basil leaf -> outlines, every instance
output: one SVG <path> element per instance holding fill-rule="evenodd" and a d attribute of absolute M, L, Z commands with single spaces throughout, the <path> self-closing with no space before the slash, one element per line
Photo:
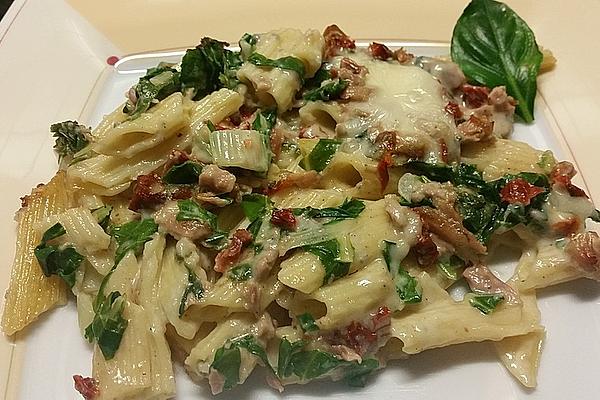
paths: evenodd
<path fill-rule="evenodd" d="M 194 271 L 187 267 L 188 275 L 188 282 L 185 289 L 180 302 L 179 310 L 179 318 L 183 315 L 186 309 L 187 303 L 190 295 L 194 296 L 196 300 L 200 300 L 203 296 L 204 290 L 201 282 L 198 278 Z"/>
<path fill-rule="evenodd" d="M 348 385 L 352 387 L 364 387 L 367 379 L 371 374 L 374 371 L 379 367 L 379 362 L 375 359 L 364 359 L 360 364 L 355 362 L 350 364 L 345 368 L 345 372 L 343 380 Z"/>
<path fill-rule="evenodd" d="M 197 203 L 191 199 L 187 199 L 178 201 L 178 205 L 179 211 L 176 216 L 176 221 L 187 221 L 191 220 L 209 224 L 211 228 L 216 229 L 217 221 L 217 216 L 213 213 L 203 208 Z"/>
<path fill-rule="evenodd" d="M 232 388 L 239 383 L 239 375 L 241 360 L 241 355 L 238 347 L 234 347 L 226 348 L 225 346 L 218 349 L 215 353 L 214 359 L 209 369 L 215 369 L 223 376 L 224 380 L 223 390 L 227 390 Z"/>
<path fill-rule="evenodd" d="M 119 226 L 114 227 L 111 232 L 115 239 L 118 245 L 115 254 L 115 265 L 117 265 L 126 254 L 127 252 L 132 251 L 137 255 L 142 249 L 144 244 L 148 241 L 152 239 L 152 235 L 158 231 L 158 226 L 151 217 L 143 220 L 129 222 Z"/>
<path fill-rule="evenodd" d="M 495 294 L 485 295 L 476 295 L 469 299 L 470 305 L 476 308 L 484 314 L 488 314 L 494 311 L 497 306 L 504 298 L 504 296 L 500 294 Z"/>
<path fill-rule="evenodd" d="M 534 35 L 528 25 L 506 4 L 490 0 L 472 0 L 458 20 L 454 28 L 451 49 L 452 58 L 460 67 L 467 77 L 479 84 L 491 87 L 503 85 L 507 87 L 507 92 L 517 100 L 516 112 L 526 122 L 532 122 L 534 118 L 533 113 L 536 90 L 536 80 L 543 57 L 536 43 Z"/>
<path fill-rule="evenodd" d="M 310 313 L 305 313 L 298 316 L 298 320 L 302 329 L 306 332 L 318 331 L 319 329 L 313 317 Z"/>
<path fill-rule="evenodd" d="M 92 322 L 85 330 L 85 338 L 90 342 L 96 341 L 105 359 L 109 360 L 113 358 L 120 345 L 123 334 L 129 322 L 124 319 L 122 315 L 125 304 L 125 299 L 119 292 L 114 291 L 107 297 L 100 298 L 99 306 L 94 308 L 96 313 Z M 98 296 L 102 296 L 100 292 Z"/>
<path fill-rule="evenodd" d="M 165 182 L 171 184 L 198 184 L 198 178 L 202 170 L 202 166 L 199 164 L 189 160 L 181 164 L 175 165 L 169 169 L 162 179 Z"/>
<path fill-rule="evenodd" d="M 276 109 L 269 109 L 271 110 L 261 111 L 259 110 L 256 114 L 256 116 L 252 124 L 252 129 L 257 131 L 268 137 L 270 133 L 276 122 L 277 117 L 277 113 Z"/>
<path fill-rule="evenodd" d="M 401 267 L 399 267 L 394 279 L 396 290 L 401 300 L 408 304 L 420 303 L 422 299 L 422 291 L 419 285 L 417 280 L 413 277 L 405 270 Z"/>
<path fill-rule="evenodd" d="M 85 257 L 77 252 L 74 247 L 70 246 L 62 248 L 46 243 L 67 233 L 64 228 L 60 223 L 56 223 L 43 234 L 41 243 L 34 249 L 34 254 L 38 261 L 45 276 L 57 275 L 61 277 L 70 287 L 74 286 L 76 278 L 76 272 Z"/>
<path fill-rule="evenodd" d="M 244 263 L 232 268 L 228 272 L 228 277 L 233 281 L 237 282 L 246 281 L 252 277 L 252 265 L 248 263 Z"/>
<path fill-rule="evenodd" d="M 350 263 L 339 261 L 340 249 L 339 243 L 335 238 L 330 240 L 310 245 L 303 246 L 303 249 L 318 256 L 325 270 L 325 274 L 323 282 L 324 285 L 335 279 L 342 277 L 348 274 Z"/>
<path fill-rule="evenodd" d="M 247 61 L 257 66 L 262 67 L 279 68 L 296 72 L 302 84 L 304 81 L 305 71 L 305 67 L 303 62 L 299 59 L 291 56 L 288 56 L 276 59 L 270 59 L 258 53 L 254 52 L 249 56 Z"/>
<path fill-rule="evenodd" d="M 80 124 L 76 121 L 67 120 L 63 122 L 52 124 L 50 127 L 50 131 L 55 139 L 55 143 L 54 148 L 59 156 L 59 162 L 66 158 L 69 159 L 84 148 L 89 144 L 89 138 L 91 134 L 91 129 Z"/>
<path fill-rule="evenodd" d="M 364 202 L 356 199 L 347 199 L 338 207 L 331 207 L 319 209 L 310 207 L 293 209 L 293 213 L 296 215 L 303 215 L 309 218 L 332 218 L 328 223 L 330 223 L 346 219 L 352 219 L 356 218 L 361 214 L 365 207 Z"/>
<path fill-rule="evenodd" d="M 320 172 L 326 168 L 338 149 L 342 141 L 331 139 L 320 139 L 311 152 L 303 161 L 303 168 L 309 170 L 311 169 Z"/>
<path fill-rule="evenodd" d="M 304 93 L 303 99 L 309 101 L 328 101 L 338 99 L 343 91 L 347 88 L 348 84 L 347 80 L 336 79 Z"/>

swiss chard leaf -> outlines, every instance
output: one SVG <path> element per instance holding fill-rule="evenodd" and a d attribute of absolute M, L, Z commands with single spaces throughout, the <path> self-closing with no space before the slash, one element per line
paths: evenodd
<path fill-rule="evenodd" d="M 195 300 L 199 300 L 203 297 L 204 291 L 201 281 L 198 278 L 194 271 L 186 267 L 188 274 L 188 282 L 185 289 L 180 302 L 179 311 L 180 318 L 184 313 L 186 309 L 187 303 L 190 296 L 194 296 Z"/>
<path fill-rule="evenodd" d="M 242 209 L 245 215 L 249 220 L 251 222 L 261 218 L 269 209 L 272 205 L 271 200 L 266 196 L 259 194 L 248 194 L 243 196 L 241 204 Z"/>
<path fill-rule="evenodd" d="M 270 59 L 258 53 L 254 52 L 249 56 L 247 61 L 251 63 L 260 67 L 279 68 L 293 71 L 297 73 L 299 78 L 302 83 L 304 82 L 305 71 L 305 67 L 303 62 L 299 59 L 295 57 L 289 56 L 284 57 L 276 59 Z"/>
<path fill-rule="evenodd" d="M 318 331 L 319 329 L 314 318 L 313 317 L 310 313 L 304 313 L 298 316 L 298 322 L 299 322 L 302 329 L 306 332 Z"/>
<path fill-rule="evenodd" d="M 176 216 L 176 220 L 181 221 L 198 221 L 202 223 L 208 223 L 211 228 L 216 229 L 217 223 L 217 215 L 203 208 L 197 203 L 191 199 L 187 199 L 178 201 L 178 205 L 179 211 Z"/>
<path fill-rule="evenodd" d="M 50 131 L 55 139 L 55 143 L 54 148 L 59 156 L 59 162 L 65 159 L 70 159 L 78 152 L 84 148 L 89 144 L 89 138 L 91 134 L 90 128 L 84 126 L 75 121 L 66 121 L 50 125 Z"/>
<path fill-rule="evenodd" d="M 110 218 L 112 211 L 113 207 L 109 205 L 105 205 L 92 211 L 92 214 L 96 219 L 98 223 L 103 229 L 106 233 L 108 231 L 110 223 Z"/>
<path fill-rule="evenodd" d="M 328 101 L 338 99 L 343 91 L 347 88 L 348 84 L 346 80 L 337 79 L 329 82 L 325 83 L 320 86 L 310 90 L 304 93 L 303 99 L 309 101 Z"/>
<path fill-rule="evenodd" d="M 228 272 L 228 276 L 232 281 L 239 282 L 246 281 L 252 277 L 252 265 L 249 263 L 244 263 L 231 268 Z"/>
<path fill-rule="evenodd" d="M 57 275 L 61 277 L 70 287 L 74 286 L 76 278 L 76 272 L 84 258 L 84 257 L 75 250 L 71 245 L 63 248 L 48 244 L 48 242 L 65 234 L 66 232 L 60 223 L 56 223 L 46 231 L 43 235 L 41 243 L 34 249 L 34 253 L 40 265 L 45 276 Z"/>
<path fill-rule="evenodd" d="M 476 295 L 470 298 L 469 301 L 471 305 L 476 308 L 484 314 L 488 314 L 495 310 L 495 309 L 504 299 L 503 295 L 499 294 L 479 294 L 481 295 Z"/>
<path fill-rule="evenodd" d="M 151 217 L 137 221 L 132 221 L 119 226 L 114 227 L 111 232 L 115 239 L 118 245 L 115 254 L 115 265 L 117 265 L 126 254 L 127 252 L 132 251 L 137 254 L 142 250 L 144 244 L 148 241 L 152 239 L 152 235 L 158 231 L 158 226 Z"/>
<path fill-rule="evenodd" d="M 292 354 L 289 363 L 292 373 L 302 380 L 310 380 L 321 376 L 329 372 L 343 364 L 343 361 L 338 359 L 331 354 L 318 350 L 312 350 L 308 351 L 303 351 Z"/>
<path fill-rule="evenodd" d="M 459 271 L 465 266 L 465 262 L 458 257 L 454 255 L 444 260 L 440 260 L 437 265 L 441 273 L 447 278 L 454 281 L 458 280 L 460 277 Z"/>
<path fill-rule="evenodd" d="M 364 202 L 356 199 L 347 199 L 338 207 L 331 207 L 319 209 L 310 207 L 293 209 L 294 215 L 302 215 L 311 218 L 330 218 L 329 223 L 346 219 L 352 219 L 356 218 L 361 214 L 365 207 Z"/>
<path fill-rule="evenodd" d="M 304 342 L 300 340 L 292 343 L 284 337 L 281 341 L 279 346 L 278 357 L 277 374 L 279 378 L 285 378 L 291 375 L 293 371 L 292 367 L 290 363 L 293 355 L 301 351 L 305 344 Z"/>
<path fill-rule="evenodd" d="M 536 92 L 536 80 L 543 57 L 536 43 L 534 35 L 528 25 L 506 4 L 491 0 L 472 0 L 458 20 L 454 28 L 451 50 L 452 60 L 458 64 L 467 77 L 479 84 L 491 87 L 505 85 L 508 93 L 517 100 L 517 114 L 527 122 L 534 121 L 533 109 Z"/>
<path fill-rule="evenodd" d="M 304 160 L 303 167 L 308 170 L 322 171 L 326 168 L 338 149 L 342 141 L 331 139 L 320 139 L 311 152 Z"/>
<path fill-rule="evenodd" d="M 129 98 L 123 111 L 129 115 L 131 119 L 135 119 L 145 112 L 157 102 L 180 90 L 180 83 L 179 72 L 171 67 L 171 65 L 162 63 L 156 67 L 148 69 L 146 75 L 140 78 L 138 82 L 132 89 L 135 93 L 135 103 Z"/>
<path fill-rule="evenodd" d="M 219 76 L 219 81 L 223 87 L 233 90 L 238 86 L 240 82 L 237 76 L 237 71 L 242 65 L 243 61 L 239 52 L 234 52 L 225 50 L 224 56 L 223 71 Z"/>
<path fill-rule="evenodd" d="M 325 270 L 325 274 L 323 284 L 327 284 L 333 280 L 344 276 L 348 274 L 350 263 L 339 261 L 340 251 L 340 243 L 335 239 L 331 239 L 331 240 L 304 246 L 303 249 L 318 256 Z"/>
<path fill-rule="evenodd" d="M 420 303 L 422 299 L 422 290 L 419 285 L 417 280 L 413 277 L 405 270 L 401 267 L 399 267 L 395 276 L 394 279 L 396 290 L 401 300 L 408 304 Z"/>
<path fill-rule="evenodd" d="M 171 184 L 198 184 L 198 178 L 202 170 L 202 166 L 195 162 L 188 160 L 181 164 L 175 165 L 169 169 L 162 179 L 165 182 Z"/>
<path fill-rule="evenodd" d="M 265 366 L 273 370 L 268 359 L 265 349 L 257 342 L 256 338 L 252 335 L 246 335 L 232 342 L 232 346 L 243 348 L 253 355 L 259 358 Z"/>
<path fill-rule="evenodd" d="M 115 291 L 110 293 L 108 297 L 104 297 L 101 293 L 94 308 L 95 314 L 93 321 L 85 330 L 85 338 L 91 342 L 96 341 L 105 359 L 109 360 L 113 358 L 120 345 L 123 334 L 129 322 L 122 316 L 125 303 L 124 297 L 118 292 Z"/>
<path fill-rule="evenodd" d="M 360 364 L 356 362 L 350 363 L 345 367 L 344 376 L 343 381 L 348 385 L 352 387 L 363 387 L 365 384 L 367 379 L 379 366 L 379 362 L 375 359 L 364 359 Z"/>

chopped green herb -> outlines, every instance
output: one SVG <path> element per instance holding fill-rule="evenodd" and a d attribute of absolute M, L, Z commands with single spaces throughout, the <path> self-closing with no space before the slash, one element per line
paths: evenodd
<path fill-rule="evenodd" d="M 273 370 L 268 359 L 265 349 L 257 342 L 256 338 L 252 335 L 246 335 L 233 341 L 231 345 L 239 348 L 243 348 L 253 355 L 259 358 L 265 366 Z"/>
<path fill-rule="evenodd" d="M 509 95 L 513 96 L 517 101 L 516 113 L 526 122 L 533 121 L 534 100 L 536 95 L 536 81 L 543 56 L 536 43 L 534 34 L 526 23 L 506 4 L 490 0 L 472 0 L 458 20 L 454 28 L 451 50 L 452 60 L 457 63 L 470 80 L 489 87 L 505 86 Z"/>
<path fill-rule="evenodd" d="M 292 343 L 287 338 L 283 338 L 280 342 L 278 354 L 277 376 L 280 378 L 285 378 L 289 376 L 293 373 L 292 367 L 290 362 L 294 354 L 295 354 L 301 351 L 305 344 L 304 342 L 300 340 Z"/>
<path fill-rule="evenodd" d="M 379 367 L 379 362 L 375 359 L 363 359 L 360 364 L 356 362 L 350 363 L 346 366 L 343 381 L 348 385 L 352 387 L 364 387 L 366 383 L 367 378 Z"/>
<path fill-rule="evenodd" d="M 299 59 L 291 56 L 282 57 L 274 60 L 266 57 L 258 53 L 254 52 L 249 56 L 247 61 L 251 63 L 260 67 L 278 68 L 293 71 L 297 73 L 299 78 L 302 84 L 304 81 L 305 71 L 305 67 L 303 62 Z"/>
<path fill-rule="evenodd" d="M 252 265 L 248 263 L 244 263 L 230 269 L 228 272 L 228 277 L 233 281 L 237 282 L 246 281 L 252 277 Z"/>
<path fill-rule="evenodd" d="M 119 226 L 114 227 L 111 232 L 115 239 L 118 246 L 115 253 L 115 267 L 128 252 L 133 250 L 136 255 L 142 250 L 143 246 L 147 241 L 151 240 L 153 235 L 158 231 L 158 226 L 151 217 L 143 220 L 129 222 Z"/>
<path fill-rule="evenodd" d="M 305 313 L 298 316 L 298 320 L 302 329 L 306 332 L 318 331 L 319 329 L 313 317 L 310 313 Z"/>
<path fill-rule="evenodd" d="M 203 208 L 197 203 L 191 199 L 187 199 L 178 201 L 178 205 L 179 211 L 176 216 L 176 220 L 181 221 L 198 221 L 202 223 L 208 223 L 211 228 L 216 229 L 217 223 L 217 216 L 213 213 Z"/>
<path fill-rule="evenodd" d="M 135 100 L 128 99 L 123 111 L 129 115 L 131 119 L 135 119 L 159 101 L 180 90 L 180 79 L 179 72 L 166 63 L 161 63 L 156 67 L 148 69 L 146 75 L 140 78 L 138 82 L 132 89 L 135 94 Z"/>
<path fill-rule="evenodd" d="M 91 133 L 91 129 L 80 124 L 76 121 L 68 121 L 52 124 L 50 127 L 50 131 L 55 139 L 55 143 L 54 148 L 59 156 L 59 163 L 64 159 L 68 160 L 73 159 L 73 156 L 84 148 L 89 144 L 89 140 Z"/>
<path fill-rule="evenodd" d="M 213 361 L 209 368 L 218 371 L 223 376 L 224 380 L 223 389 L 228 390 L 232 388 L 239 383 L 239 377 L 241 358 L 240 349 L 237 347 L 229 347 L 223 346 L 216 351 Z"/>
<path fill-rule="evenodd" d="M 465 265 L 464 261 L 458 257 L 454 255 L 444 260 L 440 260 L 437 265 L 441 273 L 447 278 L 453 281 L 459 280 L 460 276 L 460 271 Z"/>
<path fill-rule="evenodd" d="M 63 248 L 53 245 L 48 244 L 48 242 L 65 234 L 66 232 L 60 223 L 56 223 L 46 231 L 43 235 L 41 243 L 34 249 L 34 253 L 40 265 L 45 276 L 57 275 L 61 277 L 70 287 L 74 286 L 76 278 L 76 272 L 84 258 L 84 257 L 76 251 L 74 247 L 68 246 Z"/>
<path fill-rule="evenodd" d="M 262 111 L 259 110 L 256 114 L 255 118 L 252 124 L 252 129 L 257 131 L 268 137 L 270 133 L 276 122 L 277 117 L 277 113 L 276 109 L 272 109 L 268 110 Z"/>
<path fill-rule="evenodd" d="M 216 231 L 203 241 L 202 240 L 202 245 L 209 248 L 213 248 L 217 250 L 221 250 L 227 246 L 228 232 Z"/>
<path fill-rule="evenodd" d="M 165 182 L 171 184 L 198 184 L 198 178 L 202 170 L 202 166 L 195 162 L 188 160 L 181 164 L 175 165 L 169 169 L 162 179 Z"/>
<path fill-rule="evenodd" d="M 383 241 L 383 256 L 389 270 L 394 278 L 396 290 L 401 300 L 408 304 L 420 303 L 422 299 L 422 291 L 416 279 L 410 275 L 407 271 L 403 269 L 400 263 L 407 254 L 401 254 L 401 250 L 397 244 L 389 241 Z"/>
<path fill-rule="evenodd" d="M 105 205 L 96 209 L 92 211 L 92 214 L 104 231 L 107 232 L 109 227 L 110 222 L 110 218 L 112 211 L 113 207 L 109 205 Z"/>
<path fill-rule="evenodd" d="M 259 194 L 247 194 L 242 197 L 241 207 L 245 215 L 251 223 L 258 219 L 262 218 L 268 210 L 272 207 L 272 203 L 270 199 L 266 196 Z"/>
<path fill-rule="evenodd" d="M 492 312 L 504 298 L 502 294 L 495 294 L 485 295 L 476 295 L 469 299 L 470 304 L 486 315 Z"/>
<path fill-rule="evenodd" d="M 327 166 L 335 154 L 341 143 L 341 141 L 332 139 L 320 139 L 311 152 L 304 160 L 303 167 L 308 170 L 323 171 Z"/>
<path fill-rule="evenodd" d="M 129 322 L 123 318 L 123 312 L 125 304 L 125 299 L 119 292 L 115 291 L 110 293 L 108 297 L 104 297 L 100 291 L 94 305 L 95 316 L 92 322 L 85 330 L 85 338 L 90 342 L 96 341 L 105 359 L 109 360 L 113 358 L 120 345 L 123 334 Z"/>
<path fill-rule="evenodd" d="M 180 318 L 184 313 L 186 309 L 188 300 L 191 294 L 196 300 L 200 300 L 203 297 L 204 291 L 201 281 L 198 278 L 194 271 L 187 267 L 186 267 L 188 274 L 188 282 L 185 289 L 180 302 L 179 311 Z"/>

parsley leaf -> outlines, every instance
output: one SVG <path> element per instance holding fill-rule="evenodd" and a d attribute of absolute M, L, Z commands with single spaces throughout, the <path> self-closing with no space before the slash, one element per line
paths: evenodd
<path fill-rule="evenodd" d="M 91 129 L 80 124 L 76 121 L 67 120 L 63 122 L 52 124 L 50 127 L 50 131 L 55 139 L 55 143 L 54 148 L 59 156 L 59 163 L 64 159 L 72 159 L 74 155 L 80 151 L 88 145 L 91 133 Z"/>

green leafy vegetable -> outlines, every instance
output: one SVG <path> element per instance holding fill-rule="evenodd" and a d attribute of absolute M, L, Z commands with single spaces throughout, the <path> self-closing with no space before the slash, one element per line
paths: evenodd
<path fill-rule="evenodd" d="M 272 206 L 272 202 L 267 196 L 259 194 L 247 194 L 242 197 L 241 207 L 246 217 L 252 222 L 264 215 L 268 209 Z"/>
<path fill-rule="evenodd" d="M 234 346 L 230 347 L 223 346 L 215 352 L 214 360 L 209 368 L 216 370 L 223 376 L 224 380 L 223 390 L 229 390 L 239 383 L 239 373 L 241 361 L 241 356 L 239 348 Z"/>
<path fill-rule="evenodd" d="M 230 269 L 228 272 L 228 275 L 231 280 L 237 282 L 246 281 L 252 277 L 252 265 L 248 263 L 244 263 Z"/>
<path fill-rule="evenodd" d="M 127 252 L 132 251 L 137 254 L 142 250 L 144 244 L 148 241 L 152 239 L 153 234 L 157 232 L 158 226 L 151 217 L 137 221 L 132 221 L 119 226 L 114 227 L 111 232 L 115 239 L 118 246 L 115 253 L 115 267 L 127 253 Z"/>
<path fill-rule="evenodd" d="M 298 316 L 298 320 L 302 329 L 306 332 L 318 331 L 319 329 L 314 318 L 313 317 L 310 313 L 304 313 Z"/>
<path fill-rule="evenodd" d="M 234 53 L 225 49 L 226 43 L 205 37 L 197 47 L 193 49 L 188 49 L 182 60 L 181 67 L 181 86 L 184 93 L 191 90 L 193 99 L 197 100 L 214 91 L 224 86 L 230 88 L 237 86 L 237 79 L 234 72 L 238 69 L 242 62 L 238 53 Z"/>
<path fill-rule="evenodd" d="M 301 82 L 304 83 L 305 69 L 304 63 L 300 59 L 290 56 L 279 58 L 274 60 L 266 57 L 258 53 L 254 52 L 249 56 L 247 61 L 251 63 L 260 67 L 279 68 L 293 71 L 297 73 Z"/>
<path fill-rule="evenodd" d="M 253 355 L 259 358 L 265 366 L 273 370 L 268 359 L 265 349 L 257 342 L 256 338 L 252 335 L 246 335 L 239 338 L 232 342 L 232 346 L 243 348 Z"/>
<path fill-rule="evenodd" d="M 458 257 L 454 255 L 444 260 L 440 260 L 437 265 L 439 269 L 445 277 L 451 280 L 455 281 L 460 278 L 460 271 L 465 265 L 464 261 Z"/>
<path fill-rule="evenodd" d="M 325 83 L 318 87 L 308 91 L 304 93 L 303 98 L 308 101 L 319 101 L 317 100 L 328 101 L 338 99 L 343 91 L 348 87 L 348 81 L 337 79 L 332 81 Z"/>
<path fill-rule="evenodd" d="M 302 350 L 305 344 L 302 340 L 291 343 L 287 338 L 283 338 L 280 343 L 279 349 L 277 375 L 281 378 L 285 378 L 295 374 L 300 380 L 308 381 L 320 377 L 334 370 L 339 370 L 344 382 L 351 386 L 364 386 L 367 377 L 380 366 L 376 359 L 365 359 L 360 363 L 353 361 L 347 361 L 339 359 L 331 354 L 318 350 Z"/>
<path fill-rule="evenodd" d="M 235 167 L 257 172 L 264 173 L 268 171 L 271 159 L 271 150 L 268 142 L 269 137 L 257 131 L 251 130 L 218 130 L 209 133 L 210 148 L 212 153 L 212 161 L 220 167 Z"/>
<path fill-rule="evenodd" d="M 534 121 L 533 109 L 536 92 L 536 80 L 543 57 L 536 43 L 534 35 L 528 25 L 506 4 L 490 0 L 472 0 L 458 20 L 454 28 L 451 50 L 452 60 L 458 64 L 467 77 L 479 84 L 491 87 L 505 85 L 508 93 L 517 100 L 517 114 L 527 122 Z"/>
<path fill-rule="evenodd" d="M 88 145 L 91 133 L 91 129 L 80 124 L 76 121 L 68 121 L 52 124 L 50 127 L 50 131 L 55 139 L 55 143 L 54 148 L 59 156 L 59 162 L 65 159 L 72 159 L 74 155 L 80 151 Z"/>
<path fill-rule="evenodd" d="M 65 234 L 66 232 L 60 223 L 56 223 L 46 231 L 43 235 L 41 243 L 34 249 L 34 253 L 40 265 L 45 276 L 58 275 L 71 287 L 75 284 L 76 276 L 76 272 L 85 257 L 80 254 L 71 246 L 61 248 L 57 246 L 48 244 L 48 242 Z"/>
<path fill-rule="evenodd" d="M 227 245 L 228 233 L 221 231 L 214 231 L 209 237 L 202 241 L 202 245 L 209 248 L 213 248 L 217 250 L 222 250 Z"/>
<path fill-rule="evenodd" d="M 216 229 L 217 223 L 217 215 L 205 209 L 198 204 L 194 200 L 189 199 L 178 201 L 178 205 L 179 211 L 176 216 L 176 220 L 181 221 L 198 221 L 202 223 L 208 223 L 211 228 Z"/>
<path fill-rule="evenodd" d="M 129 115 L 131 119 L 135 119 L 159 101 L 180 90 L 180 79 L 179 72 L 166 63 L 161 63 L 156 67 L 148 69 L 146 75 L 140 78 L 138 82 L 132 89 L 135 94 L 135 101 L 128 99 L 123 111 Z"/>
<path fill-rule="evenodd" d="M 113 358 L 120 345 L 123 334 L 129 322 L 122 317 L 125 304 L 125 298 L 117 291 L 111 292 L 107 298 L 100 291 L 94 305 L 95 316 L 91 324 L 85 330 L 85 338 L 91 342 L 96 341 L 105 359 L 109 360 Z"/>
<path fill-rule="evenodd" d="M 503 295 L 499 294 L 495 294 L 485 295 L 476 295 L 470 298 L 469 301 L 471 305 L 479 310 L 484 314 L 488 314 L 495 310 L 498 304 L 504 299 Z"/>
<path fill-rule="evenodd" d="M 104 231 L 107 232 L 110 224 L 110 218 L 112 211 L 113 207 L 109 205 L 105 205 L 92 211 L 92 214 Z"/>
<path fill-rule="evenodd" d="M 201 281 L 198 278 L 194 271 L 187 267 L 186 266 L 188 273 L 188 282 L 185 289 L 180 302 L 179 310 L 179 315 L 180 317 L 184 314 L 188 300 L 190 295 L 194 296 L 196 300 L 200 300 L 203 297 L 204 291 Z"/>
<path fill-rule="evenodd" d="M 302 215 L 311 218 L 330 218 L 329 223 L 346 219 L 352 219 L 356 218 L 361 214 L 365 207 L 364 202 L 356 199 L 347 199 L 338 207 L 331 207 L 319 209 L 310 207 L 293 209 L 294 215 Z"/>
<path fill-rule="evenodd" d="M 311 152 L 303 161 L 303 168 L 310 170 L 314 170 L 319 172 L 325 169 L 335 154 L 341 143 L 341 141 L 330 139 L 320 139 Z"/>
<path fill-rule="evenodd" d="M 383 256 L 388 268 L 394 279 L 396 290 L 401 300 L 408 304 L 420 303 L 422 299 L 422 290 L 419 285 L 417 280 L 404 270 L 400 264 L 400 263 L 407 253 L 402 254 L 399 246 L 395 243 L 387 241 L 383 241 Z"/>
<path fill-rule="evenodd" d="M 340 244 L 335 238 L 330 240 L 304 246 L 303 249 L 318 256 L 325 270 L 325 274 L 323 284 L 327 284 L 333 280 L 344 276 L 348 274 L 350 263 L 348 262 L 344 262 L 340 261 Z"/>
<path fill-rule="evenodd" d="M 277 117 L 277 113 L 276 109 L 269 109 L 271 110 L 261 111 L 259 110 L 256 114 L 256 116 L 252 124 L 252 129 L 257 131 L 268 137 L 270 133 L 276 122 Z"/>
<path fill-rule="evenodd" d="M 171 184 L 198 184 L 198 178 L 202 170 L 202 166 L 199 164 L 189 160 L 181 164 L 175 165 L 169 169 L 162 179 L 165 182 Z"/>

